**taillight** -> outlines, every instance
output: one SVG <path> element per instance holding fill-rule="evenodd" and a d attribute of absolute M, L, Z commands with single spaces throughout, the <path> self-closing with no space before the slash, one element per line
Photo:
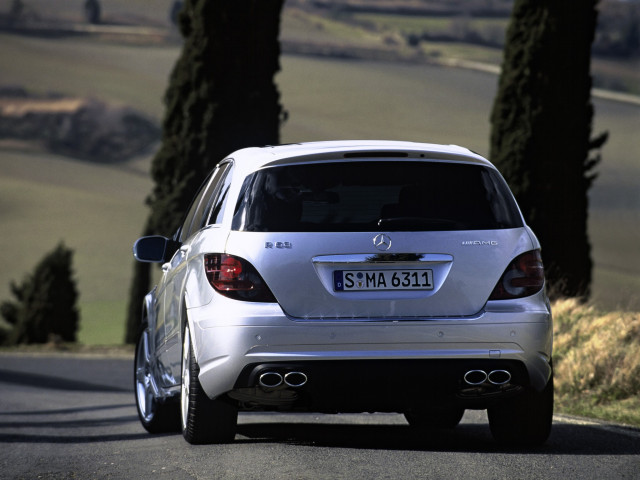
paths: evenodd
<path fill-rule="evenodd" d="M 243 259 L 235 256 L 224 254 L 206 254 L 204 258 L 204 267 L 207 278 L 212 287 L 219 293 L 227 297 L 238 300 L 258 302 L 276 302 L 275 298 L 257 271 L 250 263 Z"/>
<path fill-rule="evenodd" d="M 544 285 L 544 270 L 541 256 L 539 250 L 534 250 L 522 254 L 512 261 L 505 271 L 492 293 L 489 300 L 499 300 L 520 298 L 532 295 L 540 291 Z"/>

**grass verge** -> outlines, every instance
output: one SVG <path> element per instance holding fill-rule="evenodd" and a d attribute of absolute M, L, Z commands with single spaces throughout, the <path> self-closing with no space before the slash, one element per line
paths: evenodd
<path fill-rule="evenodd" d="M 557 301 L 553 306 L 554 318 L 554 364 L 556 384 L 556 405 L 559 412 L 591 417 L 623 423 L 640 427 L 640 313 L 616 311 L 603 313 L 593 307 L 581 305 L 574 300 Z"/>

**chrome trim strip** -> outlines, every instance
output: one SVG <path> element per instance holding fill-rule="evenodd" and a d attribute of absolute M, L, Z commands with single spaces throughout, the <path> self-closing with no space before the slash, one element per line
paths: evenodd
<path fill-rule="evenodd" d="M 368 254 L 325 255 L 313 257 L 311 261 L 315 264 L 348 264 L 352 263 L 367 264 L 394 263 L 448 263 L 453 261 L 453 256 L 448 254 L 407 253 L 383 253 L 379 254 L 372 253 Z"/>

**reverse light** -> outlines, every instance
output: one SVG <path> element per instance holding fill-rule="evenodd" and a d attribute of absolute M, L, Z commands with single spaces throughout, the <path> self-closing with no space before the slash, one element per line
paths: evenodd
<path fill-rule="evenodd" d="M 206 254 L 204 257 L 204 267 L 207 278 L 212 287 L 219 293 L 229 298 L 245 301 L 262 302 L 276 302 L 275 298 L 260 275 L 252 265 L 244 259 L 232 255 L 222 254 Z"/>
<path fill-rule="evenodd" d="M 514 259 L 507 268 L 491 294 L 488 300 L 500 300 L 520 298 L 532 295 L 540 291 L 544 285 L 544 270 L 540 250 L 534 250 L 522 254 Z"/>

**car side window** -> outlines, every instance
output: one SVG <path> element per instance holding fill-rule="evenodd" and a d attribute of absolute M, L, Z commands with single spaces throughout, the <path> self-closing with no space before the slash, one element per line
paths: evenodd
<path fill-rule="evenodd" d="M 207 180 L 203 184 L 194 199 L 189 209 L 182 227 L 180 231 L 179 241 L 182 243 L 200 228 L 203 212 L 207 205 L 207 200 L 210 196 L 210 192 L 215 188 L 218 183 L 220 168 L 216 168 Z"/>
<path fill-rule="evenodd" d="M 211 225 L 214 224 L 218 224 L 222 222 L 222 217 L 227 200 L 232 178 L 231 171 L 231 164 L 226 164 L 228 168 L 226 169 L 220 182 L 220 187 L 216 193 L 212 198 L 212 207 L 207 224 Z"/>
<path fill-rule="evenodd" d="M 203 193 L 207 184 L 204 184 L 192 202 L 190 206 L 180 231 L 179 241 L 182 243 L 188 238 L 189 229 L 193 220 L 196 211 L 201 201 Z"/>
<path fill-rule="evenodd" d="M 218 166 L 211 175 L 211 178 L 194 202 L 190 211 L 191 218 L 187 217 L 181 235 L 181 242 L 183 242 L 194 234 L 205 225 L 213 203 L 218 198 L 228 172 L 231 164 L 227 162 Z"/>

